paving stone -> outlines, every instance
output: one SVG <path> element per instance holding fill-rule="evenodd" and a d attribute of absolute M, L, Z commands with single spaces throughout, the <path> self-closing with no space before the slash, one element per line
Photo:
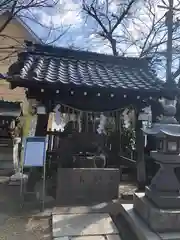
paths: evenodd
<path fill-rule="evenodd" d="M 121 240 L 120 236 L 118 235 L 109 235 L 101 236 L 98 235 L 94 236 L 81 236 L 73 237 L 69 237 L 65 236 L 67 237 L 62 237 L 54 238 L 54 240 Z"/>
<path fill-rule="evenodd" d="M 115 235 L 106 235 L 106 240 L 121 240 L 120 236 L 117 234 Z"/>
<path fill-rule="evenodd" d="M 54 207 L 53 212 L 53 214 L 57 215 L 64 214 L 80 214 L 97 213 L 110 213 L 114 208 L 119 207 L 117 206 L 121 203 L 117 200 L 114 200 L 110 202 L 105 202 L 98 204 L 86 206 L 72 206 L 68 207 L 64 206 L 58 207 Z"/>
<path fill-rule="evenodd" d="M 71 214 L 57 215 L 53 215 L 52 219 L 53 237 L 76 236 L 89 235 L 97 235 L 118 234 L 118 231 L 109 214 L 100 214 L 94 213 L 92 214 Z"/>
<path fill-rule="evenodd" d="M 54 240 L 105 240 L 105 237 L 103 236 L 79 236 L 77 237 L 62 237 L 54 238 Z"/>

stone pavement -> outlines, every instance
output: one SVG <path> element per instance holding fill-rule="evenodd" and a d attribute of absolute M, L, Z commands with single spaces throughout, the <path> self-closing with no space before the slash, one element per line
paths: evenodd
<path fill-rule="evenodd" d="M 24 207 L 24 209 L 20 209 L 20 190 L 19 186 L 8 186 L 9 178 L 4 177 L 0 177 L 0 238 L 0 239 L 9 240 L 51 240 L 52 238 L 52 233 L 51 218 L 52 214 L 57 215 L 65 215 L 69 214 L 69 217 L 73 223 L 73 224 L 77 224 L 77 220 L 75 221 L 72 219 L 81 219 L 84 224 L 87 222 L 90 223 L 88 227 L 84 226 L 86 230 L 85 232 L 87 235 L 87 231 L 91 231 L 92 227 L 92 222 L 99 222 L 107 228 L 105 229 L 95 227 L 99 231 L 99 235 L 89 236 L 74 236 L 70 239 L 75 240 L 96 240 L 97 238 L 100 240 L 119 240 L 120 238 L 117 233 L 116 235 L 117 230 L 111 218 L 113 216 L 116 216 L 119 210 L 119 204 L 124 203 L 130 202 L 126 200 L 118 200 L 107 203 L 103 203 L 98 205 L 91 206 L 91 208 L 87 207 L 57 207 L 53 209 L 53 206 L 49 206 L 49 209 L 45 209 L 47 210 L 41 214 L 39 214 L 39 209 L 35 203 L 29 204 L 28 202 Z M 67 235 L 66 237 L 56 237 L 55 240 L 69 240 Z M 88 216 L 93 212 L 95 220 Z M 102 232 L 107 229 L 111 229 L 107 232 Z M 124 240 L 128 240 L 131 238 L 122 238 Z M 82 214 L 86 219 L 82 218 Z M 111 217 L 107 214 L 110 213 Z M 116 219 L 113 217 L 114 222 Z M 67 221 L 67 215 L 65 221 Z M 108 226 L 104 225 L 108 223 Z"/>
<path fill-rule="evenodd" d="M 52 216 L 53 220 L 52 223 L 54 240 L 66 240 L 73 239 L 82 240 L 80 239 L 87 240 L 96 240 L 98 236 L 100 240 L 120 240 L 121 238 L 119 235 L 119 228 L 116 227 L 116 216 L 118 215 L 121 203 L 126 202 L 132 202 L 130 201 L 125 201 L 120 199 L 118 200 L 114 200 L 109 202 L 97 204 L 89 206 L 72 206 L 56 207 L 53 209 Z M 123 240 L 129 240 L 129 238 L 123 238 Z"/>

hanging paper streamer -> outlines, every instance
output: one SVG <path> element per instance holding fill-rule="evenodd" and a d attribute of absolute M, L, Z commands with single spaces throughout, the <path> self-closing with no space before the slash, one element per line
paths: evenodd
<path fill-rule="evenodd" d="M 62 130 L 63 126 L 62 125 L 61 119 L 60 108 L 61 107 L 59 103 L 54 109 L 54 120 L 52 124 L 52 130 Z"/>
<path fill-rule="evenodd" d="M 97 130 L 99 134 L 103 134 L 102 133 L 106 134 L 105 130 L 105 126 L 107 118 L 106 115 L 105 117 L 103 113 L 101 113 L 100 116 L 100 123 Z"/>
<path fill-rule="evenodd" d="M 82 111 L 79 111 L 78 118 L 79 132 L 83 131 L 82 130 L 82 121 L 81 123 L 82 117 Z"/>
<path fill-rule="evenodd" d="M 103 133 L 106 134 L 106 125 L 110 125 L 111 132 L 115 130 L 115 127 L 118 131 L 118 121 L 117 119 L 117 123 L 115 119 L 118 117 L 118 112 L 116 112 L 120 110 L 114 110 L 111 112 L 103 112 L 105 113 L 96 112 L 82 111 L 79 109 L 73 108 L 67 105 L 63 104 L 59 105 L 59 104 L 54 108 L 55 114 L 55 122 L 52 129 L 62 130 L 63 131 L 64 130 L 64 126 L 70 121 L 72 121 L 73 126 L 78 125 L 79 132 L 83 131 L 84 132 L 93 131 L 91 132 L 96 132 L 96 130 L 99 134 Z M 60 113 L 58 109 L 60 109 L 60 107 L 63 107 L 64 111 L 63 112 L 65 113 Z M 98 126 L 96 125 L 97 119 L 100 119 L 100 123 Z"/>

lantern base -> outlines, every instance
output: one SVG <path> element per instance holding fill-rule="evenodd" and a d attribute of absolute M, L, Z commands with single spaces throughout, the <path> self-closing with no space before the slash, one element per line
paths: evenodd
<path fill-rule="evenodd" d="M 159 233 L 174 232 L 179 232 L 180 220 L 180 209 L 166 209 L 166 210 L 155 206 L 145 195 L 144 193 L 136 193 L 134 196 L 134 206 L 133 208 L 135 212 L 136 213 L 142 218 L 149 227 L 149 228 L 155 232 Z"/>
<path fill-rule="evenodd" d="M 179 209 L 180 211 L 180 193 L 178 192 L 167 192 L 157 191 L 153 189 L 153 191 L 150 187 L 146 187 L 145 192 L 147 198 L 151 201 L 158 207 L 164 209 Z"/>
<path fill-rule="evenodd" d="M 166 232 L 162 231 L 162 233 L 157 232 L 152 230 L 142 218 L 137 213 L 134 209 L 133 204 L 121 204 L 120 207 L 120 212 L 119 219 L 120 224 L 118 224 L 122 227 L 119 227 L 121 235 L 128 239 L 148 240 L 178 240 L 180 239 L 180 235 L 179 231 L 172 231 Z"/>

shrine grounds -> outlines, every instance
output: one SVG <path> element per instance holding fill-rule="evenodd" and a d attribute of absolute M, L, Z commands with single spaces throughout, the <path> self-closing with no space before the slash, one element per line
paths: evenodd
<path fill-rule="evenodd" d="M 53 238 L 51 238 L 50 223 L 50 216 L 46 216 L 41 218 L 34 216 L 37 212 L 36 204 L 32 203 L 26 205 L 23 210 L 20 207 L 20 201 L 19 186 L 9 186 L 7 182 L 7 178 L 1 177 L 0 192 L 0 240 L 43 240 L 49 240 Z"/>
<path fill-rule="evenodd" d="M 52 240 L 51 227 L 51 213 L 54 206 L 52 202 L 47 207 L 44 214 L 40 215 L 38 206 L 37 202 L 30 200 L 24 205 L 23 210 L 20 206 L 20 186 L 9 186 L 9 177 L 0 177 L 0 240 L 48 240 Z M 119 191 L 126 193 L 132 189 L 132 186 L 127 185 Z M 122 226 L 117 228 L 125 227 L 123 222 L 119 219 L 114 219 L 117 220 L 117 224 Z M 122 202 L 127 201 L 125 202 L 129 202 L 132 200 L 122 200 Z M 126 240 L 126 236 L 122 239 Z M 130 236 L 127 236 L 128 240 Z"/>

